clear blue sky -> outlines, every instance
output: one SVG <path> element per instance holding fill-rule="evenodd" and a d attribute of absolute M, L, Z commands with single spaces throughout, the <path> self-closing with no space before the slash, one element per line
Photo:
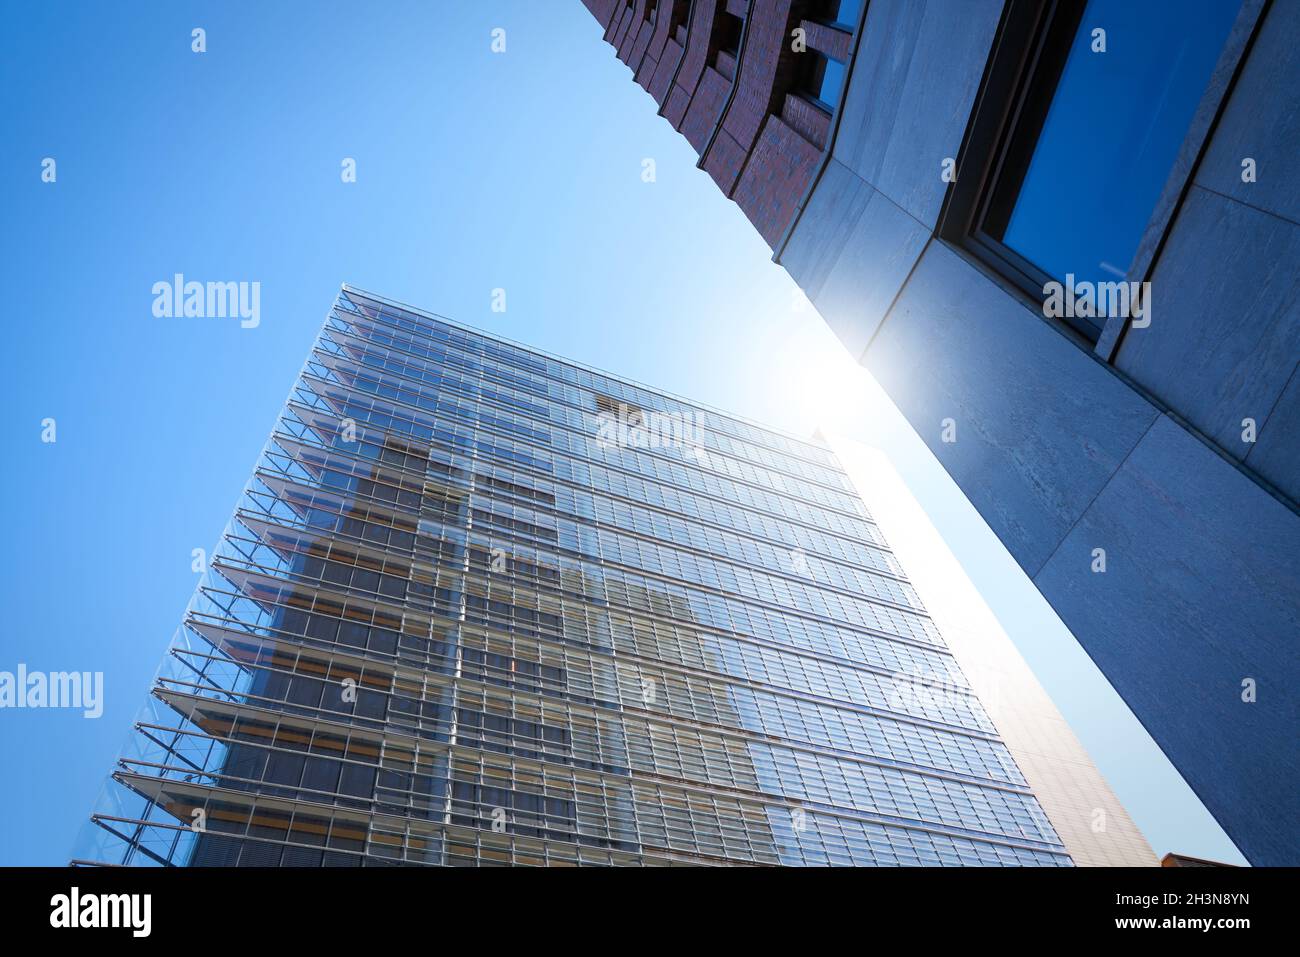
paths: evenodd
<path fill-rule="evenodd" d="M 741 214 L 695 166 L 695 156 L 615 59 L 579 0 L 485 3 L 159 3 L 130 10 L 94 3 L 9 6 L 0 39 L 4 133 L 0 178 L 5 289 L 3 535 L 0 552 L 4 623 L 0 669 L 104 671 L 106 707 L 97 721 L 63 710 L 0 711 L 0 863 L 64 863 L 195 584 L 190 550 L 213 547 L 341 281 L 807 435 L 837 404 L 858 434 L 889 451 L 1156 848 L 1226 858 L 1234 853 L 1098 677 L 1080 678 L 1081 653 L 915 437 L 851 364 Z M 261 282 L 261 326 L 242 330 L 234 320 L 154 318 L 151 286 L 180 272 L 192 279 Z M 191 28 L 207 29 L 207 53 L 191 53 Z M 43 418 L 57 419 L 57 443 L 39 441 Z M 506 28 L 506 53 L 490 52 L 492 28 Z M 57 182 L 41 183 L 42 158 L 56 158 Z M 341 183 L 340 163 L 355 157 L 358 182 Z M 507 312 L 491 312 L 492 289 L 506 289 Z M 656 160 L 657 182 L 642 181 L 642 159 Z"/>

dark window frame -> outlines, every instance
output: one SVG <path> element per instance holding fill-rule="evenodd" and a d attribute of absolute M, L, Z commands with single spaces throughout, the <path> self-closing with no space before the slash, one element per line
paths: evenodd
<path fill-rule="evenodd" d="M 724 5 L 720 4 L 717 11 L 711 38 L 712 55 L 709 59 L 710 64 L 715 63 L 719 54 L 725 53 L 734 58 L 738 63 L 748 17 L 730 13 Z"/>
<path fill-rule="evenodd" d="M 863 7 L 869 0 L 857 0 L 858 9 L 855 15 L 855 20 L 850 22 L 839 19 L 839 15 L 843 13 L 842 9 L 837 8 L 835 16 L 825 15 L 823 6 L 819 4 L 804 14 L 804 19 L 842 32 L 851 34 L 856 30 L 857 22 L 863 11 Z"/>
<path fill-rule="evenodd" d="M 1054 97 L 1070 44 L 1074 39 L 1086 0 L 1009 0 L 1005 7 L 967 133 L 956 163 L 956 181 L 950 185 L 939 221 L 939 236 L 961 247 L 1039 304 L 1044 300 L 1043 287 L 1054 278 L 990 234 L 983 226 L 990 213 L 1006 218 L 1010 208 L 992 207 L 1006 176 L 1022 177 L 1037 143 L 1037 136 L 1017 136 L 1027 121 L 1040 127 Z M 1062 320 L 1090 341 L 1095 341 L 1102 330 L 1082 318 Z"/>
<path fill-rule="evenodd" d="M 797 63 L 797 72 L 790 92 L 802 99 L 829 116 L 834 116 L 847 91 L 848 73 L 848 62 L 830 56 L 819 50 L 809 47 L 797 56 L 808 59 Z M 810 78 L 820 65 L 838 62 L 844 71 L 837 98 L 835 103 L 831 103 L 812 92 Z M 824 65 L 822 76 L 824 84 Z"/>
<path fill-rule="evenodd" d="M 1037 136 L 1017 137 L 1022 122 L 1042 123 L 1056 91 L 1067 54 L 1086 5 L 1086 0 L 1007 0 L 956 164 L 956 181 L 950 184 L 939 218 L 937 236 L 964 251 L 1042 308 L 1045 283 L 1057 280 L 982 229 L 1004 175 L 1021 176 L 1037 144 Z M 1190 187 L 1196 166 L 1270 0 L 1243 0 L 1242 6 L 1143 235 L 1125 281 L 1147 281 L 1185 192 Z M 1112 360 L 1128 320 L 1117 316 L 1104 319 L 1104 326 L 1080 317 L 1058 321 L 1083 337 L 1103 361 Z M 1056 57 L 1048 83 L 1039 71 L 1054 52 Z M 1028 148 L 1013 156 L 1015 145 Z M 1006 213 L 1006 208 L 994 208 L 994 214 Z"/>

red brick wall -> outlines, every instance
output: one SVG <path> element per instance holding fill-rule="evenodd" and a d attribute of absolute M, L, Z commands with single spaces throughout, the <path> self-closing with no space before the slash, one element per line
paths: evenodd
<path fill-rule="evenodd" d="M 795 214 L 797 205 L 816 171 L 822 152 L 776 116 L 769 116 L 736 188 L 734 199 L 769 246 L 774 248 Z"/>
<path fill-rule="evenodd" d="M 707 154 L 702 158 L 701 166 L 709 174 L 725 195 L 729 194 L 739 171 L 743 168 L 748 157 L 748 148 L 739 143 L 724 129 L 719 129 L 716 134 Z"/>
<path fill-rule="evenodd" d="M 787 94 L 779 114 L 784 122 L 819 149 L 824 149 L 828 142 L 831 117 L 802 97 L 794 94 Z"/>
<path fill-rule="evenodd" d="M 622 0 L 582 0 L 585 6 L 602 26 L 607 28 L 614 11 L 622 5 Z"/>
<path fill-rule="evenodd" d="M 649 92 L 662 109 L 665 105 L 671 83 L 684 49 L 675 40 L 670 37 L 665 44 L 664 50 L 656 66 L 648 87 Z"/>
<path fill-rule="evenodd" d="M 689 7 L 689 0 L 659 0 L 658 17 L 646 48 L 645 53 L 635 71 L 634 79 L 639 84 L 653 93 L 655 86 L 654 80 L 660 64 L 664 59 L 667 47 L 677 24 L 683 22 Z M 682 48 L 673 42 L 674 52 L 669 51 L 668 61 L 674 70 Z M 655 98 L 662 106 L 662 94 Z"/>
<path fill-rule="evenodd" d="M 653 29 L 644 21 L 646 0 L 638 0 L 630 11 L 623 0 L 584 0 L 597 18 L 615 21 L 605 35 L 659 104 L 661 113 L 701 155 L 701 164 L 725 194 L 735 200 L 769 245 L 775 246 L 790 223 L 818 165 L 829 138 L 830 117 L 794 91 L 801 60 L 791 48 L 791 30 L 802 25 L 809 48 L 843 61 L 851 55 L 852 35 L 804 18 L 812 8 L 811 0 L 695 0 L 687 27 L 684 51 L 676 28 L 688 6 L 688 0 L 660 0 L 660 13 Z M 733 78 L 713 68 L 718 44 L 717 26 L 723 11 L 746 18 L 744 40 Z"/>
<path fill-rule="evenodd" d="M 649 30 L 650 26 L 646 20 L 646 9 L 648 0 L 635 0 L 632 14 L 629 19 L 628 24 L 623 30 L 623 34 L 616 46 L 617 58 L 635 69 L 635 63 L 632 58 L 632 52 L 641 34 L 642 29 Z"/>
<path fill-rule="evenodd" d="M 680 130 L 698 154 L 703 151 L 714 128 L 732 85 L 730 80 L 711 67 L 706 67 L 690 104 Z"/>
<path fill-rule="evenodd" d="M 647 20 L 641 23 L 634 41 L 632 45 L 626 62 L 633 69 L 634 79 L 643 59 L 656 26 Z"/>
<path fill-rule="evenodd" d="M 617 50 L 634 20 L 634 9 L 629 6 L 624 6 L 616 15 L 613 30 L 609 32 L 606 38 Z"/>
<path fill-rule="evenodd" d="M 730 195 L 767 116 L 775 111 L 793 76 L 795 54 L 790 49 L 790 32 L 798 22 L 795 0 L 755 0 L 749 16 L 735 94 L 722 118 L 720 134 L 704 159 L 704 166 L 726 195 Z"/>
<path fill-rule="evenodd" d="M 850 34 L 813 21 L 803 20 L 799 25 L 804 29 L 807 46 L 835 59 L 846 61 L 851 54 L 852 38 Z"/>
<path fill-rule="evenodd" d="M 696 88 L 704 72 L 713 34 L 717 10 L 717 0 L 696 0 L 690 22 L 686 50 L 664 110 L 664 115 L 675 128 L 680 130 Z"/>

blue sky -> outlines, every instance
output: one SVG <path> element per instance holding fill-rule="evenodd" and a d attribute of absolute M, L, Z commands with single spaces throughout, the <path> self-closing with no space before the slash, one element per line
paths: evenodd
<path fill-rule="evenodd" d="M 821 422 L 884 447 L 1157 850 L 1241 860 L 918 440 L 866 376 L 858 372 L 735 206 L 726 201 L 608 47 L 579 0 L 524 2 L 343 4 L 157 4 L 125 16 L 111 5 L 53 3 L 7 10 L 0 52 L 5 142 L 0 164 L 8 319 L 2 361 L 5 531 L 0 547 L 4 622 L 0 669 L 104 671 L 106 701 L 98 721 L 59 710 L 1 710 L 0 863 L 64 863 L 195 584 L 190 551 L 213 546 L 342 281 L 806 435 Z M 261 325 L 242 330 L 237 320 L 154 318 L 151 287 L 179 272 L 192 280 L 261 282 Z M 41 420 L 57 420 L 57 443 L 41 443 Z M 192 28 L 207 30 L 207 53 L 191 52 Z M 57 160 L 57 182 L 41 182 L 42 158 Z M 490 32 L 506 29 L 506 53 L 491 53 Z M 341 162 L 356 159 L 357 183 L 341 182 Z M 495 288 L 506 289 L 506 312 L 490 310 Z M 655 159 L 656 182 L 642 181 L 643 159 Z"/>

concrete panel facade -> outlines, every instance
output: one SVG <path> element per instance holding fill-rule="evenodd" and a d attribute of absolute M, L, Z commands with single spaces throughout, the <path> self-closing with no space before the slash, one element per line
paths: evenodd
<path fill-rule="evenodd" d="M 1001 11 L 1001 0 L 961 0 L 960 15 L 955 15 L 953 0 L 872 0 L 868 9 L 834 148 L 834 156 L 919 221 L 933 228 L 948 186 L 941 177 L 943 159 L 957 156 Z"/>
<path fill-rule="evenodd" d="M 1294 733 L 1300 722 L 1296 691 L 1300 686 L 1300 656 L 1296 656 L 1295 636 L 1300 634 L 1300 520 L 1170 417 L 1161 414 L 1033 580 L 1061 616 L 1209 808 L 1230 808 L 1225 824 L 1249 858 L 1264 864 L 1288 863 L 1300 831 L 1300 808 L 1294 784 L 1300 779 L 1300 755 Z M 1108 567 L 1103 575 L 1090 570 L 1095 548 L 1105 548 Z"/>
<path fill-rule="evenodd" d="M 1151 326 L 1126 332 L 1114 364 L 1146 388 L 1237 461 L 1245 460 L 1253 450 L 1283 443 L 1294 449 L 1298 436 L 1269 428 L 1268 418 L 1293 375 L 1300 351 L 1300 225 L 1194 185 L 1185 199 L 1151 279 L 1156 296 Z M 1286 492 L 1300 494 L 1300 474 L 1279 476 Z M 1256 422 L 1255 441 L 1243 441 L 1246 418 Z"/>
<path fill-rule="evenodd" d="M 1158 410 L 1107 370 L 1080 350 L 943 242 L 932 241 L 863 357 L 870 370 L 1031 578 L 1041 568 L 1155 420 Z"/>

